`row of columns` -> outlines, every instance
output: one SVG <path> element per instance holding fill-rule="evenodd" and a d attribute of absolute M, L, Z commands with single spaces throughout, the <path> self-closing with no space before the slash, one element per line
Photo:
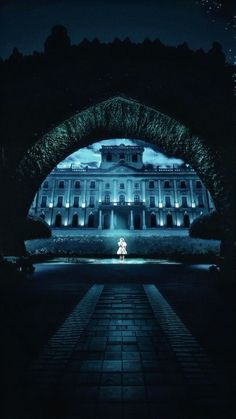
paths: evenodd
<path fill-rule="evenodd" d="M 112 208 L 110 215 L 110 229 L 114 229 L 114 211 Z M 134 220 L 133 211 L 131 208 L 130 213 L 130 230 L 133 230 L 134 228 Z M 145 211 L 146 210 L 142 210 L 142 229 L 146 229 Z M 99 213 L 99 218 L 98 229 L 102 229 L 102 211 L 100 208 Z"/>

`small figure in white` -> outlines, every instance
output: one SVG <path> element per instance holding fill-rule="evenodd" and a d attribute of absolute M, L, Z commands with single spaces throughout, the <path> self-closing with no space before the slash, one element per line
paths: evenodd
<path fill-rule="evenodd" d="M 122 236 L 119 240 L 118 245 L 118 249 L 117 253 L 120 257 L 120 261 L 123 262 L 126 254 L 127 254 L 127 249 L 126 251 L 127 243 L 126 244 L 125 240 Z"/>

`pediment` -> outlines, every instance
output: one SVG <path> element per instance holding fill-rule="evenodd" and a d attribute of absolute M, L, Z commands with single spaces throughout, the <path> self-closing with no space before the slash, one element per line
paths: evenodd
<path fill-rule="evenodd" d="M 117 173 L 134 173 L 135 171 L 134 169 L 128 166 L 124 165 L 120 165 L 118 166 L 114 166 L 109 169 L 110 172 Z"/>

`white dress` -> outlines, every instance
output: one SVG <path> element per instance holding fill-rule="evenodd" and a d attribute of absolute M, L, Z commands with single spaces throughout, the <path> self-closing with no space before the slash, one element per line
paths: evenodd
<path fill-rule="evenodd" d="M 126 255 L 127 253 L 126 246 L 127 248 L 127 243 L 124 241 L 119 241 L 118 244 L 119 247 L 117 253 L 119 255 Z"/>

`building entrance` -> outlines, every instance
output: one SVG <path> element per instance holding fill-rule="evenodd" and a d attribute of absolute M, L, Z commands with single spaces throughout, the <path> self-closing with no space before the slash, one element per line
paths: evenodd
<path fill-rule="evenodd" d="M 141 218 L 140 214 L 136 214 L 134 218 L 134 229 L 141 229 Z"/>
<path fill-rule="evenodd" d="M 116 218 L 115 228 L 118 229 L 128 229 L 128 216 L 127 214 L 120 212 L 122 213 L 116 214 L 115 218 Z"/>

